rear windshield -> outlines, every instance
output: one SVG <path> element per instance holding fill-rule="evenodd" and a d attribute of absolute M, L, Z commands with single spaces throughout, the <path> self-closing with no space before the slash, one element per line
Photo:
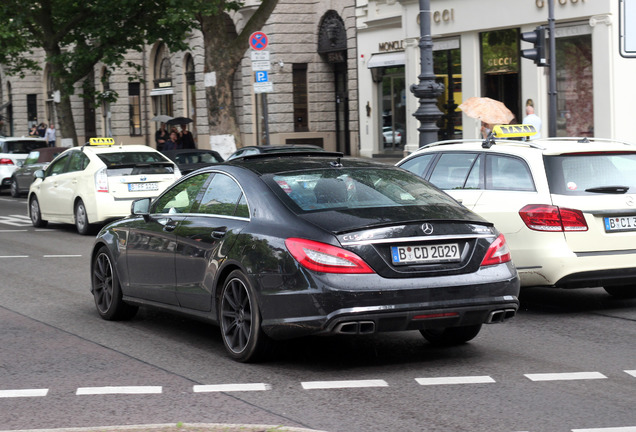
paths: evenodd
<path fill-rule="evenodd" d="M 18 141 L 8 141 L 2 144 L 2 152 L 18 154 L 26 154 L 30 153 L 34 149 L 46 147 L 47 143 L 43 141 L 29 140 L 22 140 Z"/>
<path fill-rule="evenodd" d="M 575 195 L 581 195 L 599 193 L 615 193 L 622 188 L 629 188 L 628 193 L 636 193 L 636 152 L 602 152 L 597 153 L 586 153 L 555 156 L 548 156 L 544 158 L 550 190 L 552 194 Z"/>
<path fill-rule="evenodd" d="M 161 154 L 153 152 L 123 152 L 117 153 L 98 154 L 98 157 L 106 164 L 109 176 L 137 175 L 140 174 L 159 174 L 174 173 L 174 164 L 163 157 Z"/>
<path fill-rule="evenodd" d="M 301 211 L 308 212 L 336 209 L 351 209 L 377 207 L 422 206 L 440 204 L 457 204 L 454 200 L 419 177 L 411 173 L 397 169 L 365 168 L 343 168 L 337 169 L 284 173 L 270 176 L 270 185 L 284 201 L 291 200 Z"/>

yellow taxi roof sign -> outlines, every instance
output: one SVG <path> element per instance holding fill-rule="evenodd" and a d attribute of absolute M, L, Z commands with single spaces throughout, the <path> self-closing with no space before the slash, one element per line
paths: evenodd
<path fill-rule="evenodd" d="M 532 125 L 526 124 L 521 124 L 517 125 L 497 125 L 493 127 L 493 137 L 497 138 L 520 137 L 525 137 L 535 135 L 537 132 L 536 128 Z"/>
<path fill-rule="evenodd" d="M 89 145 L 113 145 L 116 143 L 115 142 L 113 138 L 105 137 L 100 137 L 98 138 L 90 138 L 89 141 Z"/>

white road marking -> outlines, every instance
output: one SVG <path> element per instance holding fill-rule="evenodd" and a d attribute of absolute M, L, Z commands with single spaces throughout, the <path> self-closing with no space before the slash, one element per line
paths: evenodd
<path fill-rule="evenodd" d="M 245 383 L 243 384 L 230 384 L 208 385 L 194 385 L 192 390 L 196 393 L 213 392 L 221 392 L 244 391 L 262 391 L 271 390 L 271 385 L 263 383 Z"/>
<path fill-rule="evenodd" d="M 43 255 L 44 258 L 63 258 L 78 257 L 82 257 L 82 255 Z"/>
<path fill-rule="evenodd" d="M 322 381 L 302 382 L 302 387 L 307 390 L 314 389 L 327 389 L 350 388 L 384 387 L 388 387 L 388 383 L 383 380 L 345 380 L 341 381 Z"/>
<path fill-rule="evenodd" d="M 27 232 L 30 230 L 22 229 L 0 229 L 0 233 L 8 233 L 23 232 Z"/>
<path fill-rule="evenodd" d="M 625 372 L 632 376 L 636 377 L 636 370 L 625 370 Z"/>
<path fill-rule="evenodd" d="M 606 379 L 606 376 L 598 372 L 574 372 L 572 373 L 555 373 L 533 374 L 524 374 L 527 378 L 533 381 L 548 381 L 571 380 L 579 380 L 602 379 Z"/>
<path fill-rule="evenodd" d="M 107 386 L 105 387 L 88 387 L 78 388 L 75 395 L 96 395 L 119 394 L 158 394 L 162 393 L 162 386 Z"/>
<path fill-rule="evenodd" d="M 49 389 L 18 389 L 14 390 L 0 390 L 0 398 L 7 398 L 28 397 L 42 397 L 48 394 Z"/>
<path fill-rule="evenodd" d="M 496 381 L 489 376 L 460 376 L 456 377 L 443 377 L 421 378 L 414 379 L 421 385 L 438 385 L 461 384 L 466 384 L 489 383 L 495 383 Z"/>
<path fill-rule="evenodd" d="M 572 429 L 572 432 L 636 432 L 636 426 L 629 426 L 625 427 L 617 427 L 603 428 L 581 429 Z"/>
<path fill-rule="evenodd" d="M 0 256 L 0 258 L 27 258 L 30 256 L 26 255 L 9 255 L 5 256 Z"/>
<path fill-rule="evenodd" d="M 29 217 L 25 215 L 10 215 L 6 216 L 0 216 L 0 223 L 13 226 L 30 226 L 32 223 Z"/>

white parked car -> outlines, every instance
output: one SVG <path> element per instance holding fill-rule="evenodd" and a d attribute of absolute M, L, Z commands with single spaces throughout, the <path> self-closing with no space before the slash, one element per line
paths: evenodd
<path fill-rule="evenodd" d="M 14 172 L 22 165 L 30 151 L 39 148 L 46 147 L 47 143 L 44 139 L 28 137 L 0 137 L 0 189 L 5 188 L 9 188 L 11 184 L 11 178 Z"/>
<path fill-rule="evenodd" d="M 492 222 L 505 235 L 520 276 L 522 286 L 551 286 L 565 288 L 604 287 L 607 292 L 618 297 L 636 297 L 636 146 L 618 141 L 589 138 L 550 138 L 523 142 L 495 138 L 488 140 L 459 140 L 431 143 L 396 164 L 423 177 L 449 194 L 465 206 Z M 505 136 L 503 131 L 512 129 L 498 126 L 495 131 L 497 136 Z"/>
<path fill-rule="evenodd" d="M 402 140 L 402 132 L 396 129 L 394 130 L 389 126 L 384 126 L 383 129 L 383 137 L 384 143 L 388 145 L 393 144 L 400 145 Z"/>
<path fill-rule="evenodd" d="M 88 233 L 90 224 L 102 223 L 129 215 L 132 201 L 139 198 L 157 196 L 182 175 L 175 163 L 153 148 L 141 145 L 114 145 L 113 138 L 92 138 L 89 145 L 70 148 L 55 158 L 45 170 L 36 171 L 35 180 L 29 188 L 28 201 L 28 208 L 30 219 L 35 227 L 45 227 L 48 221 L 75 224 L 78 232 L 83 235 Z"/>

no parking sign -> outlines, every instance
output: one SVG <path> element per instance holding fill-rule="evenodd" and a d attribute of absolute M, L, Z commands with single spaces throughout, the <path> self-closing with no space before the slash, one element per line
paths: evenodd
<path fill-rule="evenodd" d="M 258 31 L 260 32 L 255 32 L 250 35 L 249 42 L 251 48 L 258 51 L 264 50 L 268 44 L 268 38 L 265 33 Z"/>

